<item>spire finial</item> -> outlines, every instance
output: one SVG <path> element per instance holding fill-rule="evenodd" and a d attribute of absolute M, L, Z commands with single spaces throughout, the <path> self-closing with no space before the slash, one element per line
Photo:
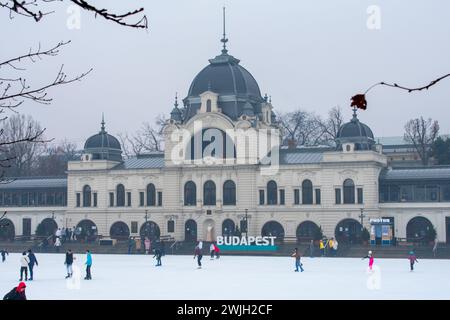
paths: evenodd
<path fill-rule="evenodd" d="M 227 54 L 228 50 L 226 48 L 226 44 L 228 41 L 228 39 L 226 37 L 226 27 L 225 10 L 225 5 L 223 8 L 223 39 L 222 37 L 221 41 L 223 44 L 222 54 Z"/>
<path fill-rule="evenodd" d="M 356 105 L 353 109 L 353 116 L 352 120 L 355 120 L 356 122 L 357 118 L 357 109 Z"/>
<path fill-rule="evenodd" d="M 174 105 L 177 109 L 178 106 L 177 93 L 176 91 L 175 97 L 175 101 Z"/>
<path fill-rule="evenodd" d="M 101 128 L 101 132 L 106 132 L 105 129 L 105 127 L 104 114 L 102 111 L 102 117 Z"/>

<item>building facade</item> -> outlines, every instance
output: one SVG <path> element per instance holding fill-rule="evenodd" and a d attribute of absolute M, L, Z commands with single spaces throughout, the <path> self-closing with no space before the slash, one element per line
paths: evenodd
<path fill-rule="evenodd" d="M 382 243 L 386 239 L 426 239 L 434 228 L 439 242 L 448 242 L 450 230 L 450 168 L 441 166 L 403 168 L 390 166 L 382 145 L 376 143 L 371 129 L 359 120 L 355 109 L 350 121 L 341 126 L 335 148 L 286 148 L 279 145 L 280 132 L 271 101 L 261 94 L 258 83 L 236 58 L 227 53 L 225 37 L 222 51 L 194 78 L 181 108 L 176 101 L 164 131 L 165 151 L 123 160 L 120 142 L 107 132 L 103 120 L 99 133 L 87 138 L 81 160 L 68 162 L 67 177 L 19 179 L 0 185 L 0 210 L 7 212 L 0 233 L 2 240 L 37 234 L 47 235 L 62 227 L 77 228 L 79 238 L 93 239 L 97 236 L 119 238 L 144 235 L 154 239 L 163 236 L 190 241 L 198 240 L 213 241 L 219 235 L 231 235 L 242 232 L 250 236 L 269 235 L 276 236 L 278 241 L 289 240 L 307 241 L 315 237 L 320 227 L 325 236 L 352 243 L 360 242 L 362 226 L 371 231 L 373 243 Z"/>

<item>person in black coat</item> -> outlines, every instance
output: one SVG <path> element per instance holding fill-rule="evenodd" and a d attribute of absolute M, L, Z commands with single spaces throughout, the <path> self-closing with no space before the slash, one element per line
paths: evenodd
<path fill-rule="evenodd" d="M 38 266 L 38 262 L 35 255 L 30 248 L 28 251 L 29 264 L 28 265 L 30 276 L 29 280 L 33 280 L 33 271 L 34 265 Z"/>
<path fill-rule="evenodd" d="M 162 252 L 160 252 L 162 251 L 158 248 L 154 250 L 155 254 L 153 257 L 156 257 L 157 262 L 156 266 L 162 266 L 161 261 Z"/>
<path fill-rule="evenodd" d="M 73 253 L 70 248 L 66 253 L 65 261 L 64 263 L 66 266 L 67 270 L 67 274 L 66 279 L 72 277 L 73 273 L 72 265 L 75 258 L 73 257 Z"/>
<path fill-rule="evenodd" d="M 1 251 L 2 262 L 5 262 L 6 258 L 7 257 L 5 256 L 10 254 L 5 250 L 1 250 L 0 253 Z"/>
<path fill-rule="evenodd" d="M 27 300 L 26 296 L 25 291 L 26 286 L 24 282 L 20 282 L 18 286 L 14 288 L 3 297 L 3 300 Z"/>

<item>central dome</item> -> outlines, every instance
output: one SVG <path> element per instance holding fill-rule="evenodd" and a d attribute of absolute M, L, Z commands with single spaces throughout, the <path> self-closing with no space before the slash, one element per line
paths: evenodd
<path fill-rule="evenodd" d="M 227 54 L 223 54 L 213 59 L 209 60 L 210 64 L 200 71 L 191 84 L 189 91 L 188 96 L 197 96 L 206 91 L 212 91 L 220 95 L 232 95 L 250 97 L 261 99 L 261 94 L 258 84 L 255 79 L 245 68 L 239 65 L 239 60 Z"/>

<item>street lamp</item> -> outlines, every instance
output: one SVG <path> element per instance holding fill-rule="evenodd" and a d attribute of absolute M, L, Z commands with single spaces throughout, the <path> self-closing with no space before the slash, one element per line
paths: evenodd
<path fill-rule="evenodd" d="M 360 209 L 361 213 L 359 216 L 361 225 L 361 229 L 362 231 L 364 227 L 363 226 L 363 220 L 365 216 L 363 212 L 365 210 L 362 208 Z"/>
<path fill-rule="evenodd" d="M 148 222 L 148 211 L 146 208 L 145 213 L 145 237 L 149 238 Z"/>
<path fill-rule="evenodd" d="M 55 220 L 54 210 L 53 212 L 52 210 L 52 219 Z"/>
<path fill-rule="evenodd" d="M 248 214 L 247 216 L 248 212 L 248 209 L 245 209 L 245 229 L 246 239 L 248 236 Z"/>

